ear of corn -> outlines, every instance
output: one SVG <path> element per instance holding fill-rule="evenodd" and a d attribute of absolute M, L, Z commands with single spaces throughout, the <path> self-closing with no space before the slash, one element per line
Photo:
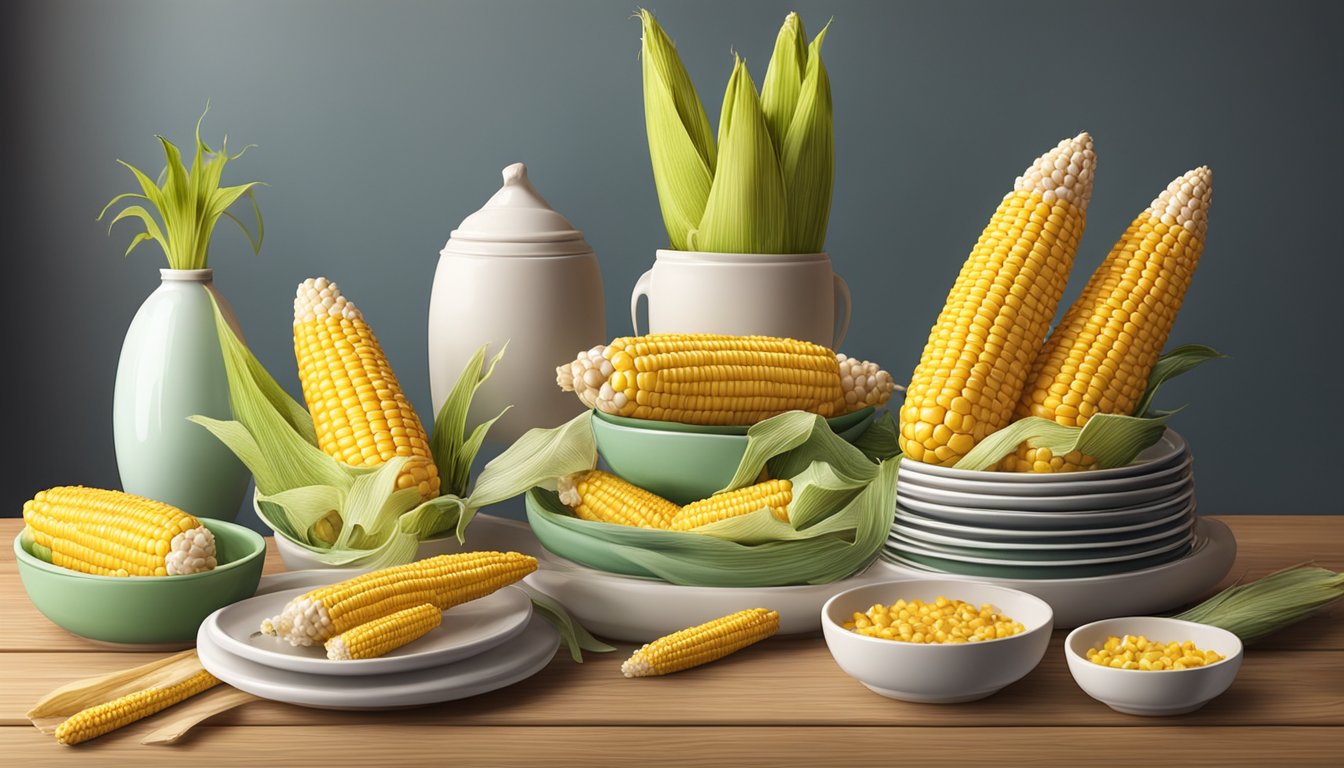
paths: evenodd
<path fill-rule="evenodd" d="M 513 552 L 505 553 L 488 551 L 439 556 L 380 570 L 311 591 L 290 601 L 279 615 L 263 622 L 261 632 L 276 635 L 296 646 L 319 644 L 338 634 L 405 609 L 428 603 L 442 610 L 485 596 L 519 580 L 537 568 L 536 558 Z"/>
<path fill-rule="evenodd" d="M 707 425 L 750 425 L 788 410 L 805 410 L 828 418 L 886 402 L 895 388 L 890 375 L 871 364 L 837 355 L 824 347 L 792 339 L 694 334 L 654 334 L 640 337 L 624 337 L 579 354 L 574 362 L 557 368 L 557 383 L 567 391 L 576 391 L 585 405 L 613 415 Z"/>
<path fill-rule="evenodd" d="M 640 648 L 621 667 L 623 675 L 628 678 L 664 675 L 701 665 L 719 659 L 769 637 L 776 633 L 779 627 L 779 615 L 776 611 L 758 608 L 741 611 L 662 637 Z"/>
<path fill-rule="evenodd" d="M 561 478 L 558 483 L 559 499 L 574 511 L 576 517 L 586 520 L 649 528 L 666 528 L 681 509 L 675 503 L 634 485 L 612 474 L 599 470 L 589 470 Z"/>
<path fill-rule="evenodd" d="M 340 462 L 357 467 L 376 467 L 394 456 L 414 457 L 398 479 L 397 488 L 417 487 L 422 498 L 431 498 L 439 494 L 439 476 L 422 423 L 404 395 L 380 345 L 356 306 L 342 295 L 337 285 L 321 277 L 304 281 L 297 289 L 294 307 L 294 342 L 303 394 L 313 421 L 320 449 Z"/>
<path fill-rule="evenodd" d="M 325 649 L 330 660 L 350 660 L 375 658 L 415 641 L 441 625 L 443 612 L 435 605 L 424 603 L 354 627 L 325 641 Z"/>
<path fill-rule="evenodd" d="M 792 500 L 792 483 L 787 479 L 772 479 L 732 491 L 722 493 L 685 505 L 671 520 L 667 526 L 670 530 L 686 531 L 716 522 L 767 508 L 775 518 L 783 522 L 788 522 L 788 507 Z"/>
<path fill-rule="evenodd" d="M 192 516 L 168 504 L 117 491 L 71 486 L 61 486 L 41 491 L 23 506 L 23 517 L 35 544 L 49 551 L 52 564 L 81 572 L 107 576 L 151 576 L 184 575 L 213 569 L 216 565 L 214 535 Z"/>
<path fill-rule="evenodd" d="M 1177 177 L 1133 222 L 1098 269 L 1037 356 L 1028 379 L 1030 383 L 1016 406 L 1016 417 L 1038 416 L 1068 426 L 1083 426 L 1096 413 L 1132 414 L 1146 389 L 1150 373 L 1162 352 L 1201 254 L 1206 232 L 1212 177 L 1206 166 Z M 1042 472 L 1071 471 L 1095 467 L 1095 458 L 1075 452 L 1059 457 L 1046 448 L 1031 448 L 1025 444 L 1001 462 L 1000 468 L 1011 471 Z"/>
<path fill-rule="evenodd" d="M 1085 133 L 1061 143 L 1035 161 L 1016 182 L 1014 191 L 1003 200 L 966 261 L 929 336 L 900 413 L 900 446 L 909 459 L 940 465 L 953 465 L 983 438 L 1008 424 L 1063 292 L 1084 225 L 1087 205 L 1091 195 L 1095 158 L 1090 137 Z"/>
<path fill-rule="evenodd" d="M 173 685 L 147 688 L 83 710 L 67 719 L 56 729 L 55 736 L 59 744 L 74 745 L 100 736 L 149 716 L 217 685 L 220 681 L 208 672 L 203 670 L 188 678 Z"/>
<path fill-rule="evenodd" d="M 804 27 L 800 17 L 796 12 L 790 12 L 778 33 L 774 49 L 761 87 L 761 104 L 774 149 L 778 153 L 782 152 L 784 140 L 797 108 L 803 80 L 808 65 L 808 49 Z"/>

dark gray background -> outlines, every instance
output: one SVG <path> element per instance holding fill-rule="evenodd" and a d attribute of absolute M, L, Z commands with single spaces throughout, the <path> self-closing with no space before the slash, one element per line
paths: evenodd
<path fill-rule="evenodd" d="M 1 511 L 14 515 L 35 490 L 65 482 L 117 487 L 110 418 L 113 378 L 124 329 L 165 266 L 151 244 L 122 261 L 133 225 L 108 236 L 94 218 L 107 199 L 134 186 L 117 157 L 149 170 L 162 167 L 155 132 L 189 146 L 192 124 L 209 97 L 206 137 L 260 145 L 228 170 L 227 183 L 264 179 L 265 248 L 255 259 L 231 225 L 223 226 L 210 255 L 219 288 L 231 299 L 257 356 L 295 392 L 290 329 L 293 287 L 320 273 L 340 282 L 371 319 L 414 403 L 427 415 L 426 317 L 433 266 L 450 230 L 498 187 L 500 168 L 521 159 L 549 201 L 585 231 L 603 265 L 611 335 L 626 333 L 628 290 L 665 241 L 649 167 L 643 123 L 637 20 L 630 0 L 423 2 L 41 2 L 11 3 L 1 41 L 6 86 L 3 321 L 9 346 Z M 1208 343 L 1232 355 L 1168 386 L 1160 404 L 1189 406 L 1173 423 L 1194 446 L 1202 513 L 1342 513 L 1337 437 L 1344 424 L 1341 390 L 1344 176 L 1344 4 L 1329 2 L 662 2 L 652 7 L 680 49 L 715 125 L 734 50 L 745 56 L 758 85 L 785 12 L 799 9 L 811 34 L 834 16 L 825 51 L 834 91 L 837 166 L 828 250 L 853 289 L 855 310 L 846 352 L 881 362 L 904 382 L 962 261 L 999 199 L 1034 156 L 1079 129 L 1093 133 L 1099 158 L 1098 182 L 1067 303 L 1135 214 L 1174 176 L 1203 163 L 1216 170 L 1208 246 L 1170 343 Z"/>

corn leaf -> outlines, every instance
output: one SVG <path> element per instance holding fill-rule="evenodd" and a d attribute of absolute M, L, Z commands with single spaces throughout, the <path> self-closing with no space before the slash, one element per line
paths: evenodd
<path fill-rule="evenodd" d="M 803 445 L 814 433 L 819 416 L 801 411 L 789 411 L 757 424 L 748 429 L 748 443 L 735 475 L 728 486 L 718 492 L 738 489 L 754 483 L 771 458 Z"/>
<path fill-rule="evenodd" d="M 954 466 L 959 469 L 986 470 L 1025 442 L 1032 447 L 1046 447 L 1057 455 L 1063 455 L 1076 450 L 1097 459 L 1099 468 L 1125 466 L 1140 453 L 1157 442 L 1165 431 L 1168 417 L 1142 418 L 1113 414 L 1096 414 L 1082 427 L 1065 426 L 1041 417 L 1027 417 L 999 430 L 983 440 Z"/>
<path fill-rule="evenodd" d="M 533 607 L 555 626 L 565 643 L 574 661 L 578 663 L 583 663 L 582 651 L 603 653 L 615 651 L 616 648 L 600 641 L 593 636 L 567 612 L 561 603 L 522 582 L 514 585 L 528 594 L 532 601 Z"/>
<path fill-rule="evenodd" d="M 1133 413 L 1143 418 L 1168 415 L 1172 412 L 1151 409 L 1152 401 L 1161 385 L 1170 379 L 1189 371 L 1210 360 L 1227 358 L 1227 356 L 1208 346 L 1193 344 L 1178 347 L 1163 354 L 1151 370 L 1146 388 Z"/>
<path fill-rule="evenodd" d="M 469 437 L 465 437 L 466 422 L 473 397 L 482 384 L 489 379 L 507 349 L 507 341 L 485 369 L 484 363 L 487 346 L 480 347 L 468 361 L 449 396 L 444 402 L 436 416 L 430 446 L 443 486 L 443 493 L 465 496 L 469 486 L 471 466 L 490 428 L 503 413 L 477 426 Z"/>
<path fill-rule="evenodd" d="M 811 43 L 806 61 L 806 72 L 801 85 L 797 106 L 785 135 L 780 154 L 785 186 L 788 192 L 788 247 L 791 252 L 814 253 L 823 251 L 829 217 L 834 171 L 834 140 L 830 81 L 820 52 L 828 29 L 829 23 Z"/>
<path fill-rule="evenodd" d="M 397 489 L 396 480 L 412 457 L 397 456 L 378 466 L 373 472 L 362 475 L 354 480 L 347 495 L 342 513 L 344 524 L 340 535 L 332 548 L 339 549 L 376 547 L 395 531 L 397 518 L 418 506 L 421 499 L 416 488 Z"/>
<path fill-rule="evenodd" d="M 787 210 L 784 181 L 778 157 L 772 147 L 756 89 L 744 62 L 735 55 L 735 65 L 726 90 L 719 131 L 719 161 L 699 229 L 690 240 L 693 249 L 729 253 L 781 253 L 786 248 Z"/>
<path fill-rule="evenodd" d="M 883 411 L 852 444 L 874 462 L 884 461 L 897 456 L 900 452 L 898 437 L 898 429 L 890 411 Z"/>
<path fill-rule="evenodd" d="M 773 147 L 778 154 L 784 145 L 784 141 L 795 113 L 808 60 L 808 48 L 803 24 L 797 12 L 790 12 L 780 30 L 761 88 L 761 102 Z"/>
<path fill-rule="evenodd" d="M 1213 625 L 1234 633 L 1246 644 L 1252 643 L 1306 618 L 1321 608 L 1344 598 L 1344 575 L 1324 568 L 1302 566 L 1279 571 L 1254 581 L 1230 587 L 1200 604 L 1174 617 L 1178 619 Z"/>
<path fill-rule="evenodd" d="M 716 161 L 714 137 L 702 104 L 673 43 L 649 11 L 640 10 L 643 31 L 641 56 L 646 127 L 653 175 L 666 228 L 672 248 L 690 250 L 689 234 L 700 225 L 710 192 Z"/>
<path fill-rule="evenodd" d="M 477 509 L 512 498 L 535 486 L 544 486 L 554 489 L 557 478 L 596 466 L 597 453 L 591 427 L 591 412 L 584 412 L 559 427 L 547 429 L 531 429 L 484 467 L 477 480 L 469 500 L 472 508 Z"/>
<path fill-rule="evenodd" d="M 257 506 L 265 510 L 259 517 L 278 534 L 282 534 L 296 543 L 315 550 L 323 548 L 322 544 L 311 536 L 311 530 L 314 524 L 325 517 L 333 510 L 339 511 L 344 507 L 345 495 L 340 488 L 319 485 L 293 488 L 271 495 L 257 494 Z"/>

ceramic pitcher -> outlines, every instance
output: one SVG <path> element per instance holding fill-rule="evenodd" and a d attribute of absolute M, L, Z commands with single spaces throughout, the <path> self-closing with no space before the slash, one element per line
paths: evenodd
<path fill-rule="evenodd" d="M 491 356 L 507 341 L 507 352 L 489 382 L 477 392 L 468 419 L 470 425 L 495 416 L 506 406 L 513 406 L 488 434 L 492 442 L 511 442 L 530 428 L 558 426 L 584 410 L 574 394 L 561 391 L 555 383 L 555 369 L 581 351 L 606 341 L 604 301 L 601 276 L 595 255 L 580 231 L 547 204 L 528 179 L 526 166 L 518 163 L 503 169 L 503 187 L 478 211 L 467 217 L 451 235 L 440 256 L 432 287 L 428 326 L 430 383 L 434 410 L 437 414 L 471 355 L 485 343 Z"/>
<path fill-rule="evenodd" d="M 122 487 L 126 492 L 166 502 L 198 517 L 232 520 L 241 506 L 250 474 L 229 449 L 204 428 L 187 420 L 190 415 L 202 415 L 217 419 L 232 419 L 228 387 L 215 321 L 212 295 L 235 332 L 240 334 L 229 303 L 214 289 L 211 269 L 187 270 L 161 269 L 161 284 L 142 304 L 128 328 L 119 359 L 113 399 L 113 419 L 115 451 Z"/>

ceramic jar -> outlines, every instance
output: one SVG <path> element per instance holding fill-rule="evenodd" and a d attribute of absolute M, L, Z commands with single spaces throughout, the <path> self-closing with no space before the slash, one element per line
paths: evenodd
<path fill-rule="evenodd" d="M 161 269 L 161 285 L 142 303 L 127 331 L 119 359 L 113 399 L 113 427 L 116 458 L 123 491 L 172 504 L 197 517 L 232 520 L 238 512 L 248 485 L 249 473 L 228 448 L 204 428 L 187 420 L 189 416 L 200 415 L 223 420 L 232 419 L 228 386 L 216 326 L 212 296 L 239 337 L 236 320 L 227 301 L 214 289 L 211 269 L 187 270 Z"/>
<path fill-rule="evenodd" d="M 835 349 L 839 347 L 847 331 L 851 310 L 850 290 L 844 280 L 833 272 L 828 254 L 737 254 L 658 250 L 654 266 L 640 277 L 631 295 L 631 321 L 637 335 L 640 327 L 635 313 L 641 296 L 648 300 L 649 333 L 712 333 L 736 335 L 768 335 L 809 341 Z"/>
<path fill-rule="evenodd" d="M 511 442 L 532 427 L 556 427 L 584 410 L 574 394 L 561 391 L 555 382 L 555 368 L 572 359 L 575 354 L 607 340 L 602 280 L 596 257 L 580 231 L 550 207 L 531 184 L 525 165 L 518 163 L 503 169 L 503 187 L 478 211 L 468 216 L 452 234 L 440 255 L 431 294 L 428 329 L 428 354 L 432 401 L 436 415 L 471 355 L 484 343 L 492 356 L 506 341 L 509 347 L 490 381 L 477 392 L 468 419 L 470 425 L 495 416 L 507 406 L 513 406 L 488 434 L 494 442 Z"/>

